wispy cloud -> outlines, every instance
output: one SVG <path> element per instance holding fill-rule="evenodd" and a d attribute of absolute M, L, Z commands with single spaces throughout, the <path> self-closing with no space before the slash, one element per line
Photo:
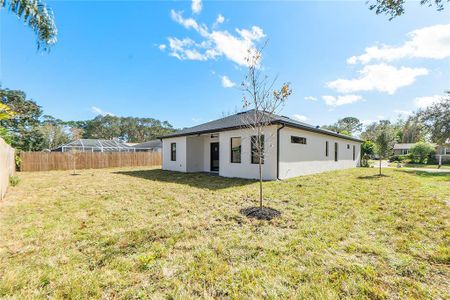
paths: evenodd
<path fill-rule="evenodd" d="M 97 115 L 101 115 L 105 116 L 107 115 L 116 116 L 113 113 L 107 112 L 98 107 L 94 106 L 91 107 L 91 112 Z"/>
<path fill-rule="evenodd" d="M 303 115 L 297 114 L 295 114 L 291 117 L 293 117 L 293 119 L 303 122 L 307 121 L 308 119 L 309 121 L 309 118 Z"/>
<path fill-rule="evenodd" d="M 169 46 L 171 50 L 170 55 L 175 57 L 181 60 L 197 60 L 204 61 L 215 57 L 215 53 L 209 52 L 202 53 L 197 49 L 205 48 L 207 45 L 198 44 L 193 40 L 189 38 L 180 39 L 176 38 L 169 38 Z"/>
<path fill-rule="evenodd" d="M 191 7 L 193 13 L 196 14 L 200 14 L 200 13 L 202 9 L 202 1 L 200 0 L 192 0 Z"/>
<path fill-rule="evenodd" d="M 381 115 L 377 115 L 376 118 L 377 119 L 369 119 L 361 120 L 361 123 L 365 126 L 366 126 L 379 121 L 385 119 L 385 116 Z"/>
<path fill-rule="evenodd" d="M 364 54 L 357 56 L 353 56 L 348 59 L 346 63 L 353 64 L 359 63 L 366 64 L 374 60 L 385 61 L 392 61 L 405 58 L 417 58 L 442 59 L 450 57 L 450 24 L 445 24 L 441 25 L 436 25 L 415 30 L 408 34 L 409 38 L 402 46 L 390 46 L 388 45 L 374 46 L 366 48 Z"/>
<path fill-rule="evenodd" d="M 429 96 L 419 97 L 415 98 L 415 106 L 420 109 L 424 109 L 438 102 L 442 101 L 442 98 L 444 98 L 440 95 L 432 95 L 434 96 Z"/>
<path fill-rule="evenodd" d="M 394 109 L 394 113 L 398 114 L 396 115 L 408 116 L 412 114 L 412 111 L 408 110 L 400 110 L 396 109 L 395 111 Z"/>
<path fill-rule="evenodd" d="M 325 102 L 326 105 L 333 107 L 349 104 L 360 101 L 364 98 L 361 97 L 363 96 L 350 94 L 351 95 L 344 95 L 334 96 L 326 95 L 322 96 L 322 98 Z"/>
<path fill-rule="evenodd" d="M 224 23 L 225 19 L 223 15 L 219 14 L 216 19 L 214 23 L 213 24 L 213 28 L 215 28 L 219 25 L 223 23 Z"/>
<path fill-rule="evenodd" d="M 225 75 L 221 77 L 222 86 L 225 88 L 230 88 L 235 86 L 236 84 L 232 81 Z"/>
<path fill-rule="evenodd" d="M 402 67 L 398 68 L 387 64 L 379 64 L 377 65 L 368 65 L 358 72 L 360 73 L 359 78 L 351 79 L 339 79 L 327 83 L 326 86 L 342 93 L 346 93 L 368 91 L 375 91 L 384 92 L 393 95 L 399 88 L 413 84 L 417 77 L 420 76 L 427 75 L 429 71 L 425 68 L 416 68 Z"/>
<path fill-rule="evenodd" d="M 235 29 L 235 35 L 225 30 L 211 30 L 204 24 L 200 24 L 193 18 L 184 18 L 182 12 L 171 10 L 171 18 L 176 22 L 188 30 L 192 29 L 199 34 L 201 41 L 197 42 L 190 38 L 185 38 L 181 39 L 173 37 L 168 37 L 170 51 L 170 55 L 182 60 L 196 60 L 205 61 L 211 59 L 215 59 L 222 56 L 239 65 L 246 66 L 247 64 L 246 59 L 248 50 L 255 49 L 255 44 L 266 36 L 261 27 L 253 26 L 249 29 Z M 223 22 L 224 18 L 220 14 L 216 22 Z"/>
<path fill-rule="evenodd" d="M 313 96 L 307 96 L 303 98 L 305 99 L 303 100 L 312 101 L 317 101 L 317 98 Z"/>
<path fill-rule="evenodd" d="M 184 18 L 182 12 L 171 10 L 171 16 L 172 20 L 181 25 L 187 29 L 193 29 L 198 32 L 203 36 L 207 36 L 208 35 L 207 26 L 203 24 L 202 25 L 198 24 L 196 20 L 193 18 Z"/>

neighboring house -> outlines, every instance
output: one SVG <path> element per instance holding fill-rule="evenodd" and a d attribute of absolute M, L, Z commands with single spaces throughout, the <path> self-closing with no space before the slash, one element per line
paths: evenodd
<path fill-rule="evenodd" d="M 450 146 L 441 146 L 433 145 L 435 148 L 435 156 L 437 160 L 441 159 L 442 162 L 450 161 Z M 394 155 L 405 155 L 410 153 L 411 149 L 415 144 L 416 143 L 399 143 L 394 145 L 393 152 L 394 150 Z"/>
<path fill-rule="evenodd" d="M 393 149 L 394 155 L 405 155 L 410 153 L 410 149 L 416 144 L 414 143 L 398 143 L 394 145 Z"/>
<path fill-rule="evenodd" d="M 450 162 L 450 146 L 437 146 L 436 149 L 436 158 L 438 161 L 441 160 L 441 162 Z"/>
<path fill-rule="evenodd" d="M 255 137 L 255 131 L 244 127 L 244 115 L 250 112 L 243 112 L 176 132 L 162 137 L 163 169 L 184 172 L 215 172 L 224 177 L 258 178 L 258 166 L 256 156 L 252 154 L 251 138 Z M 353 168 L 359 166 L 361 140 L 300 122 L 283 116 L 269 115 L 270 125 L 264 128 L 264 140 L 265 148 L 263 172 L 263 179 L 268 180 L 284 179 L 302 175 L 324 172 L 331 170 Z"/>
<path fill-rule="evenodd" d="M 50 150 L 53 152 L 70 152 L 74 151 L 81 152 L 135 152 L 135 149 L 118 140 L 113 140 L 91 139 L 79 139 Z"/>
<path fill-rule="evenodd" d="M 135 150 L 137 152 L 147 152 L 151 151 L 156 152 L 161 152 L 162 147 L 162 143 L 161 140 L 157 139 L 155 140 L 153 140 L 142 143 L 136 144 L 132 146 Z"/>

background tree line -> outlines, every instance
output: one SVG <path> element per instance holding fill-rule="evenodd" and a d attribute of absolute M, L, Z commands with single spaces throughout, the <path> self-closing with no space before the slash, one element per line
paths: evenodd
<path fill-rule="evenodd" d="M 363 164 L 367 161 L 368 157 L 376 154 L 380 158 L 385 159 L 394 154 L 392 150 L 395 143 L 418 143 L 412 150 L 416 154 L 414 159 L 418 162 L 422 163 L 426 162 L 426 157 L 434 151 L 434 147 L 429 144 L 430 143 L 442 146 L 450 146 L 450 92 L 446 92 L 444 96 L 437 102 L 425 109 L 417 111 L 412 114 L 405 120 L 401 118 L 394 122 L 387 120 L 380 120 L 364 126 L 356 117 L 347 117 L 340 119 L 334 124 L 321 126 L 322 128 L 341 133 L 346 135 L 358 137 L 365 141 L 362 147 Z"/>
<path fill-rule="evenodd" d="M 429 132 L 422 120 L 421 121 L 417 115 L 411 115 L 405 120 L 401 118 L 394 122 L 387 120 L 382 120 L 369 124 L 365 126 L 360 122 L 358 118 L 352 117 L 347 117 L 340 119 L 334 124 L 321 126 L 321 128 L 326 129 L 350 136 L 359 137 L 364 140 L 368 140 L 375 141 L 382 131 L 388 130 L 392 131 L 392 134 L 395 141 L 399 143 L 414 143 L 426 140 Z"/>
<path fill-rule="evenodd" d="M 0 103 L 14 113 L 6 117 L 0 119 L 0 136 L 8 143 L 18 150 L 29 151 L 40 151 L 46 149 L 51 149 L 79 138 L 112 139 L 116 138 L 125 142 L 138 143 L 148 141 L 156 138 L 162 135 L 176 131 L 168 121 L 161 121 L 151 118 L 122 117 L 107 115 L 103 116 L 99 115 L 93 119 L 82 121 L 64 121 L 45 114 L 42 109 L 35 101 L 28 99 L 23 91 L 4 89 L 0 89 Z"/>

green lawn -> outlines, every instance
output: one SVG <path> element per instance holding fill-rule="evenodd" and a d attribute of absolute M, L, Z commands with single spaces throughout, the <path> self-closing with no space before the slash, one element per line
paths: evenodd
<path fill-rule="evenodd" d="M 342 298 L 398 299 L 413 298 L 445 299 L 450 295 L 450 174 L 418 172 L 393 169 L 384 170 L 384 177 L 374 176 L 379 170 L 368 168 L 332 172 L 277 182 L 265 182 L 267 205 L 282 212 L 281 217 L 268 221 L 249 219 L 240 214 L 239 210 L 256 204 L 257 183 L 245 180 L 227 179 L 200 174 L 185 174 L 166 172 L 160 170 L 116 169 L 80 171 L 76 177 L 67 172 L 21 173 L 21 183 L 12 189 L 0 205 L 0 298 L 70 298 L 75 299 L 98 298 L 110 299 L 125 298 L 273 298 L 337 299 Z"/>

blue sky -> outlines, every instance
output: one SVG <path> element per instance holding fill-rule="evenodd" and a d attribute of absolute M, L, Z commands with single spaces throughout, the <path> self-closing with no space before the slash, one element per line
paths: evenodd
<path fill-rule="evenodd" d="M 416 2 L 408 4 L 406 14 L 391 21 L 384 15 L 375 15 L 363 1 L 320 1 L 205 1 L 195 4 L 188 1 L 46 1 L 53 10 L 58 28 L 58 42 L 49 53 L 37 52 L 35 34 L 14 16 L 4 9 L 0 10 L 1 40 L 0 80 L 3 88 L 20 89 L 44 108 L 46 113 L 65 120 L 91 119 L 100 112 L 123 116 L 151 117 L 169 121 L 176 127 L 187 127 L 211 120 L 241 108 L 242 93 L 237 89 L 245 73 L 245 65 L 242 60 L 244 47 L 261 45 L 265 40 L 269 40 L 262 62 L 264 72 L 271 76 L 278 76 L 278 83 L 291 82 L 293 93 L 281 114 L 315 124 L 329 124 L 344 116 L 354 116 L 366 122 L 387 118 L 394 119 L 398 116 L 430 104 L 450 88 L 450 9 L 438 13 L 432 8 L 422 7 Z"/>

